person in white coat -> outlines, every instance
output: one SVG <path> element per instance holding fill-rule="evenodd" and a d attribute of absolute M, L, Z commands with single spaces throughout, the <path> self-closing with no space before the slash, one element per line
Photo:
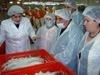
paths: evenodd
<path fill-rule="evenodd" d="M 100 75 L 99 73 L 100 69 L 100 6 L 90 6 L 86 8 L 83 13 L 85 22 L 84 21 L 84 25 L 85 27 L 87 32 L 85 34 L 82 39 L 80 43 L 77 51 L 78 63 L 78 75 Z"/>
<path fill-rule="evenodd" d="M 33 38 L 33 42 L 34 41 L 40 37 L 36 37 L 35 33 L 30 22 L 28 18 L 22 17 L 23 11 L 23 10 L 20 6 L 16 5 L 14 5 L 10 7 L 7 14 L 12 18 L 10 18 L 5 20 L 1 22 L 0 31 L 0 47 L 5 40 L 6 44 L 6 54 L 9 54 L 14 53 L 27 51 L 31 50 L 30 45 L 29 35 L 31 38 L 32 40 Z"/>
<path fill-rule="evenodd" d="M 58 61 L 59 61 L 64 64 L 64 65 L 70 69 L 74 72 L 76 73 L 77 67 L 77 48 L 81 39 L 83 35 L 82 31 L 81 30 L 76 24 L 71 21 L 71 13 L 65 9 L 59 9 L 61 10 L 57 10 L 56 9 L 55 14 L 57 17 L 57 25 L 59 28 L 57 35 L 57 40 L 55 46 L 53 46 L 52 51 L 53 49 L 52 53 L 57 60 Z"/>
<path fill-rule="evenodd" d="M 65 2 L 64 2 L 66 10 L 71 12 L 72 14 L 72 21 L 77 25 L 78 25 L 83 32 L 84 34 L 86 30 L 85 29 L 84 24 L 83 26 L 84 21 L 84 17 L 76 8 L 76 1 L 74 0 L 65 0 Z"/>
<path fill-rule="evenodd" d="M 39 29 L 37 32 L 37 36 L 38 36 L 42 37 L 36 41 L 34 47 L 35 50 L 40 49 L 44 49 L 48 52 L 50 53 L 51 52 L 50 49 L 51 51 L 51 46 L 55 44 L 56 40 L 54 40 L 54 38 L 57 33 L 57 27 L 55 25 L 55 16 L 51 13 L 47 13 L 44 17 L 45 21 L 45 25 L 44 25 L 40 28 Z"/>

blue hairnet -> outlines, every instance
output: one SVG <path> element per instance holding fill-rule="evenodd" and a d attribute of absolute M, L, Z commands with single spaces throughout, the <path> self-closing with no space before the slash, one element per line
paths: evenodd
<path fill-rule="evenodd" d="M 14 5 L 10 7 L 7 13 L 10 17 L 11 16 L 18 13 L 23 13 L 23 9 L 19 6 L 18 5 Z"/>
<path fill-rule="evenodd" d="M 87 16 L 93 19 L 94 20 L 95 20 L 100 23 L 100 6 L 90 6 L 86 8 L 83 13 L 84 16 Z"/>
<path fill-rule="evenodd" d="M 65 0 L 64 4 L 67 4 L 71 6 L 71 7 L 76 9 L 76 1 L 74 0 Z"/>
<path fill-rule="evenodd" d="M 45 21 L 46 19 L 46 17 L 50 17 L 53 21 L 55 24 L 55 17 L 53 13 L 47 13 L 44 17 Z"/>
<path fill-rule="evenodd" d="M 60 10 L 56 10 L 55 13 L 56 16 L 60 16 L 62 18 L 66 20 L 70 20 L 72 17 L 71 16 L 71 12 L 66 10 L 67 9 L 58 9 Z"/>

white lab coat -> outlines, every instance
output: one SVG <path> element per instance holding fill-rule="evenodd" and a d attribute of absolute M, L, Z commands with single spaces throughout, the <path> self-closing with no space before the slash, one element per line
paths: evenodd
<path fill-rule="evenodd" d="M 79 26 L 83 33 L 84 34 L 86 30 L 85 29 L 85 28 L 83 24 L 84 24 L 84 16 L 77 10 L 73 13 L 72 14 L 72 20 L 75 24 Z"/>
<path fill-rule="evenodd" d="M 83 35 L 83 34 L 79 27 L 72 22 L 68 25 L 68 26 L 66 30 L 60 35 L 60 29 L 58 32 L 57 38 L 58 37 L 57 41 L 55 45 L 55 47 L 53 46 L 54 47 L 53 51 L 53 52 L 55 56 L 54 57 L 58 60 L 56 61 L 60 61 L 62 63 L 74 72 L 76 73 L 77 67 L 76 68 L 77 62 L 77 48 L 80 41 Z"/>
<path fill-rule="evenodd" d="M 100 67 L 100 33 L 90 41 L 87 43 L 86 42 L 87 38 L 89 34 L 89 32 L 86 32 L 80 43 L 77 51 L 78 61 L 78 75 L 99 75 Z M 79 55 L 81 52 L 81 56 L 79 60 Z"/>
<path fill-rule="evenodd" d="M 50 53 L 51 51 L 51 47 L 54 43 L 55 45 L 56 40 L 54 40 L 55 35 L 57 34 L 57 30 L 58 28 L 54 25 L 52 28 L 48 29 L 47 29 L 46 25 L 44 25 L 40 28 L 39 29 L 37 33 L 37 37 L 38 36 L 42 37 L 36 41 L 34 47 L 35 50 L 40 49 L 44 49 L 48 52 Z"/>
<path fill-rule="evenodd" d="M 22 17 L 22 20 L 20 22 L 19 29 L 15 26 L 11 18 L 3 21 L 1 24 L 0 29 L 0 47 L 5 40 L 6 42 L 6 54 L 14 53 L 27 51 L 31 50 L 30 45 L 29 35 L 32 39 L 32 37 L 36 36 L 31 24 L 28 18 Z"/>

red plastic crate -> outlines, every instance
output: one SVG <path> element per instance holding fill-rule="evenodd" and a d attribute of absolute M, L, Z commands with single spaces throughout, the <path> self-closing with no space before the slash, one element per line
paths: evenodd
<path fill-rule="evenodd" d="M 60 75 L 77 75 L 69 69 L 61 63 L 59 62 L 52 62 L 50 63 L 39 65 L 37 68 L 36 64 L 34 67 L 28 67 L 27 69 L 19 70 L 9 73 L 5 74 L 2 75 L 34 75 L 35 73 L 39 73 L 41 71 L 44 73 L 48 72 L 46 71 L 53 72 L 61 72 L 62 74 Z"/>
<path fill-rule="evenodd" d="M 1 55 L 5 54 L 5 50 L 6 48 L 5 43 L 4 41 L 0 48 L 0 55 Z"/>
<path fill-rule="evenodd" d="M 36 50 L 23 52 L 10 54 L 2 55 L 0 55 L 0 72 L 2 75 L 5 74 L 5 75 L 10 72 L 12 72 L 23 69 L 27 69 L 29 67 L 26 67 L 15 69 L 4 71 L 2 71 L 2 65 L 8 61 L 8 60 L 17 58 L 28 57 L 32 56 L 33 57 L 39 57 L 44 58 L 44 60 L 48 61 L 46 63 L 54 62 L 56 61 L 56 59 L 43 49 L 39 50 Z M 38 64 L 41 65 L 42 65 L 42 64 Z M 43 65 L 44 64 L 45 64 L 44 62 Z"/>

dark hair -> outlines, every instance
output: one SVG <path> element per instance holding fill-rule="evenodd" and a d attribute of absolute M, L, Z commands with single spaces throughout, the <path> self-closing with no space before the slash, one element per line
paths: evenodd
<path fill-rule="evenodd" d="M 23 14 L 22 13 L 18 13 L 21 14 L 23 17 Z M 11 17 L 15 15 L 16 14 L 12 15 Z"/>
<path fill-rule="evenodd" d="M 100 28 L 100 24 L 99 22 L 99 26 Z"/>
<path fill-rule="evenodd" d="M 98 26 L 100 27 L 100 22 Z M 96 22 L 96 20 L 93 21 Z"/>

